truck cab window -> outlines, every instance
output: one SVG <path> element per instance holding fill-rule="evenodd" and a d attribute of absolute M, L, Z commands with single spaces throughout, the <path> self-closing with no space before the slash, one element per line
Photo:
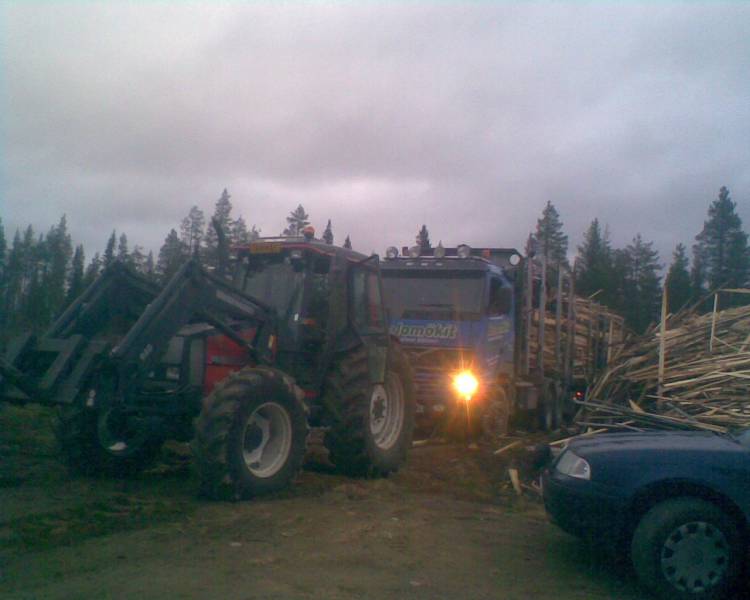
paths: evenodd
<path fill-rule="evenodd" d="M 490 287 L 488 307 L 488 316 L 501 316 L 510 314 L 512 307 L 512 289 L 503 285 L 502 281 L 493 278 L 490 282 Z"/>

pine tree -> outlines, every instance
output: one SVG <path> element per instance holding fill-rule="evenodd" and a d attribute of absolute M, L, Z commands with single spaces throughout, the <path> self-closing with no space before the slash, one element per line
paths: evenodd
<path fill-rule="evenodd" d="M 602 235 L 598 219 L 594 219 L 585 234 L 583 244 L 578 247 L 577 271 L 576 276 L 576 291 L 583 296 L 588 296 L 596 293 L 601 290 L 605 291 L 611 289 L 612 252 L 606 235 Z"/>
<path fill-rule="evenodd" d="M 334 241 L 334 236 L 332 230 L 331 220 L 329 219 L 326 227 L 322 236 L 322 238 L 328 245 L 333 245 Z"/>
<path fill-rule="evenodd" d="M 80 295 L 84 288 L 84 269 L 85 259 L 83 246 L 79 244 L 75 249 L 72 260 L 65 303 L 66 307 Z"/>
<path fill-rule="evenodd" d="M 668 272 L 665 284 L 667 288 L 668 296 L 668 312 L 675 313 L 688 303 L 692 297 L 691 278 L 688 269 L 688 260 L 685 246 L 681 243 L 677 245 L 673 254 L 673 261 Z"/>
<path fill-rule="evenodd" d="M 215 219 L 221 227 L 224 234 L 229 241 L 231 234 L 231 226 L 232 222 L 231 217 L 232 205 L 230 200 L 231 196 L 225 188 L 215 204 L 215 209 L 212 218 L 207 227 L 204 239 L 204 260 L 205 264 L 215 268 L 218 266 L 218 237 L 212 222 Z"/>
<path fill-rule="evenodd" d="M 163 283 L 170 279 L 183 263 L 185 259 L 184 248 L 175 229 L 171 229 L 163 245 L 160 250 L 156 268 L 159 276 Z"/>
<path fill-rule="evenodd" d="M 657 321 L 660 317 L 661 293 L 659 271 L 661 267 L 658 261 L 658 253 L 653 247 L 653 242 L 644 242 L 640 234 L 637 234 L 630 245 L 625 248 L 626 268 L 624 283 L 624 315 L 631 328 L 637 332 L 643 332 L 651 322 Z"/>
<path fill-rule="evenodd" d="M 748 277 L 748 258 L 747 235 L 742 229 L 742 221 L 735 211 L 736 204 L 731 200 L 727 187 L 721 187 L 718 197 L 708 209 L 708 218 L 704 223 L 703 230 L 695 237 L 694 256 L 702 264 L 709 289 L 717 289 L 721 287 L 736 288 L 744 287 Z"/>
<path fill-rule="evenodd" d="M 542 213 L 542 217 L 537 220 L 536 233 L 533 235 L 537 243 L 537 255 L 540 257 L 545 256 L 548 265 L 567 264 L 567 259 L 568 237 L 563 231 L 563 225 L 558 212 L 552 203 L 548 201 Z"/>
<path fill-rule="evenodd" d="M 99 253 L 97 251 L 89 264 L 86 269 L 84 276 L 83 288 L 85 289 L 94 282 L 99 275 L 101 271 L 102 267 L 102 260 Z"/>
<path fill-rule="evenodd" d="M 348 249 L 352 249 L 352 245 L 349 234 L 347 235 L 345 240 L 344 243 L 343 247 Z"/>
<path fill-rule="evenodd" d="M 116 232 L 117 231 L 113 230 L 111 235 L 108 240 L 103 257 L 102 262 L 103 268 L 107 268 L 114 262 L 115 258 L 115 250 L 117 242 Z"/>
<path fill-rule="evenodd" d="M 293 237 L 301 235 L 303 228 L 310 224 L 309 220 L 309 216 L 305 211 L 301 204 L 286 217 L 287 226 L 282 233 L 282 236 Z"/>
<path fill-rule="evenodd" d="M 195 204 L 190 210 L 188 214 L 181 222 L 180 234 L 180 238 L 189 255 L 193 254 L 196 248 L 199 248 L 204 238 L 205 226 L 205 215 Z"/>
<path fill-rule="evenodd" d="M 429 237 L 429 233 L 427 227 L 423 224 L 416 237 L 416 243 L 420 248 L 421 252 L 426 252 L 432 249 Z"/>

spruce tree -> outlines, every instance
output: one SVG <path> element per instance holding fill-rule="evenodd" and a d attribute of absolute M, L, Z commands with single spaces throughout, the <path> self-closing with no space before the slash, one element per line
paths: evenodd
<path fill-rule="evenodd" d="M 610 289 L 611 281 L 612 252 L 606 235 L 602 234 L 598 219 L 594 219 L 584 235 L 584 241 L 578 248 L 577 270 L 576 277 L 576 291 L 583 296 L 588 296 L 596 293 L 601 290 L 605 291 Z"/>
<path fill-rule="evenodd" d="M 155 263 L 154 258 L 153 251 L 149 251 L 144 266 L 144 274 L 151 278 L 155 278 Z"/>
<path fill-rule="evenodd" d="M 626 266 L 627 268 L 624 281 L 624 313 L 626 320 L 632 329 L 639 333 L 645 331 L 648 325 L 660 319 L 661 293 L 659 271 L 661 267 L 658 261 L 658 253 L 653 247 L 653 242 L 645 242 L 638 233 L 630 245 L 625 248 Z"/>
<path fill-rule="evenodd" d="M 420 248 L 421 252 L 426 252 L 432 249 L 429 237 L 429 233 L 427 228 L 425 224 L 423 224 L 416 237 L 416 243 Z"/>
<path fill-rule="evenodd" d="M 160 250 L 156 268 L 159 276 L 163 283 L 170 279 L 183 263 L 185 259 L 184 247 L 175 229 L 171 229 Z"/>
<path fill-rule="evenodd" d="M 352 249 L 352 245 L 349 234 L 347 235 L 345 240 L 344 243 L 343 247 L 348 249 Z"/>
<path fill-rule="evenodd" d="M 302 231 L 306 226 L 310 224 L 309 216 L 305 211 L 301 204 L 286 217 L 287 226 L 282 233 L 282 236 L 291 237 L 302 235 Z"/>
<path fill-rule="evenodd" d="M 231 196 L 225 188 L 215 204 L 215 209 L 211 220 L 206 228 L 204 239 L 204 263 L 215 268 L 218 266 L 218 237 L 212 222 L 215 219 L 221 227 L 224 234 L 230 241 L 232 220 L 231 217 L 232 205 L 230 200 Z"/>
<path fill-rule="evenodd" d="M 124 233 L 122 233 L 119 238 L 117 253 L 117 260 L 127 265 L 132 266 L 129 253 L 127 235 Z"/>
<path fill-rule="evenodd" d="M 101 271 L 102 267 L 102 260 L 99 253 L 97 251 L 94 255 L 91 261 L 87 267 L 84 276 L 84 280 L 83 285 L 84 289 L 85 289 L 94 282 L 99 275 Z"/>
<path fill-rule="evenodd" d="M 69 267 L 72 254 L 72 245 L 71 238 L 67 230 L 67 221 L 64 214 L 57 226 L 51 228 L 46 238 L 46 245 L 38 247 L 38 252 L 42 253 L 48 262 L 48 266 L 45 273 L 40 276 L 40 282 L 45 289 L 46 299 L 46 309 L 40 309 L 38 316 L 44 325 L 48 321 L 62 309 L 65 302 Z"/>
<path fill-rule="evenodd" d="M 727 187 L 721 187 L 717 198 L 708 208 L 708 218 L 704 223 L 703 230 L 695 237 L 694 255 L 702 265 L 709 289 L 713 290 L 721 287 L 736 288 L 744 287 L 748 277 L 748 258 L 747 235 L 742 229 L 741 219 L 735 211 L 736 205 L 731 199 Z"/>
<path fill-rule="evenodd" d="M 247 228 L 246 222 L 242 216 L 240 216 L 232 223 L 230 232 L 229 233 L 230 245 L 247 245 L 251 240 L 250 233 Z"/>
<path fill-rule="evenodd" d="M 567 259 L 568 237 L 563 231 L 563 225 L 558 212 L 552 203 L 548 201 L 542 213 L 542 217 L 537 220 L 536 230 L 534 237 L 537 243 L 537 254 L 546 258 L 548 265 L 553 266 L 557 264 L 567 264 Z"/>
<path fill-rule="evenodd" d="M 135 245 L 134 250 L 129 254 L 128 262 L 137 272 L 141 273 L 145 273 L 145 265 L 146 257 L 141 246 Z"/>
<path fill-rule="evenodd" d="M 117 241 L 116 232 L 117 231 L 113 230 L 108 240 L 104 253 L 102 260 L 102 264 L 103 268 L 107 268 L 114 262 L 115 258 L 115 252 Z"/>
<path fill-rule="evenodd" d="M 72 260 L 69 278 L 65 304 L 68 305 L 78 297 L 84 289 L 84 269 L 85 259 L 83 246 L 79 244 L 75 249 Z"/>
<path fill-rule="evenodd" d="M 691 278 L 688 269 L 688 260 L 685 246 L 681 243 L 677 245 L 673 254 L 673 260 L 668 272 L 665 284 L 668 292 L 668 312 L 675 313 L 688 303 L 689 303 L 692 297 Z"/>
<path fill-rule="evenodd" d="M 331 220 L 329 219 L 326 227 L 322 236 L 322 238 L 328 245 L 333 245 L 334 241 L 334 236 L 332 230 Z"/>
<path fill-rule="evenodd" d="M 4 305 L 5 293 L 7 286 L 7 245 L 4 228 L 1 216 L 0 218 L 0 326 L 6 322 L 7 315 L 5 313 L 3 309 Z"/>

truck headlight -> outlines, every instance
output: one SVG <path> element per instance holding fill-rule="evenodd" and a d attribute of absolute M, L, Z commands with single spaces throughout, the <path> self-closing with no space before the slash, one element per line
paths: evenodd
<path fill-rule="evenodd" d="M 567 450 L 562 454 L 555 467 L 559 473 L 572 477 L 586 480 L 590 480 L 591 476 L 591 469 L 588 462 L 571 451 Z"/>
<path fill-rule="evenodd" d="M 476 377 L 469 371 L 462 371 L 453 376 L 453 387 L 466 401 L 470 400 L 477 390 L 479 383 Z"/>

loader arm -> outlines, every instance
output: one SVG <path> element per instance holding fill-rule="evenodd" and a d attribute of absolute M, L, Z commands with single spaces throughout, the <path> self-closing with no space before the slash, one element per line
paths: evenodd
<path fill-rule="evenodd" d="M 121 391 L 139 387 L 164 354 L 171 338 L 185 325 L 191 322 L 205 322 L 213 326 L 246 350 L 255 363 L 270 363 L 270 337 L 274 334 L 275 326 L 273 309 L 243 293 L 226 280 L 206 272 L 193 258 L 180 268 L 157 297 L 149 304 L 135 323 L 111 352 L 109 358 L 116 367 Z M 257 327 L 253 338 L 250 342 L 239 335 L 232 325 L 239 322 L 251 322 Z"/>
<path fill-rule="evenodd" d="M 269 362 L 271 338 L 275 329 L 274 312 L 264 304 L 248 296 L 223 279 L 206 272 L 194 258 L 180 268 L 163 289 L 119 263 L 112 265 L 59 317 L 41 338 L 26 334 L 12 341 L 0 363 L 0 400 L 19 403 L 67 404 L 73 402 L 94 372 L 103 371 L 116 376 L 118 400 L 123 400 L 142 385 L 164 354 L 172 337 L 185 325 L 192 322 L 204 322 L 213 326 L 246 350 L 254 362 Z M 254 338 L 248 342 L 235 331 L 237 323 L 252 323 L 255 328 Z"/>

